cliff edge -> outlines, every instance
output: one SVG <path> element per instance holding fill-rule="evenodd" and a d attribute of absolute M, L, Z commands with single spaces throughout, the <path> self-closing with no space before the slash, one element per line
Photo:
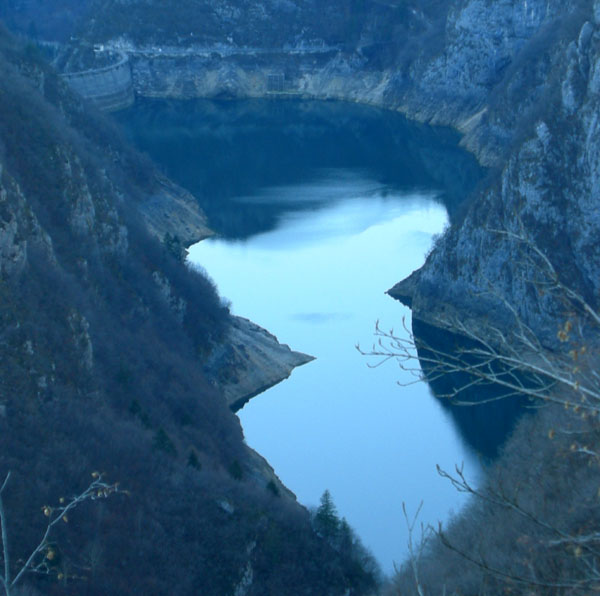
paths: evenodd
<path fill-rule="evenodd" d="M 463 220 L 448 230 L 420 270 L 390 290 L 390 294 L 410 304 L 415 317 L 438 324 L 460 317 L 475 324 L 512 325 L 515 314 L 550 346 L 556 344 L 557 331 L 573 313 L 574 303 L 568 304 L 552 290 L 561 285 L 596 306 L 600 297 L 600 247 L 597 241 L 600 233 L 600 220 L 598 216 L 600 136 L 598 117 L 600 109 L 600 2 L 566 4 L 560 23 L 546 24 L 553 32 L 542 52 L 536 52 L 540 42 L 534 39 L 522 48 L 521 70 L 536 73 L 527 83 L 517 69 L 505 85 L 504 99 L 487 100 L 484 130 L 491 127 L 495 118 L 504 123 L 504 130 L 508 139 L 503 159 L 489 182 L 472 197 Z M 522 85 L 520 101 L 510 102 L 511 85 Z M 517 123 L 512 131 L 507 124 Z"/>
<path fill-rule="evenodd" d="M 276 337 L 250 320 L 235 316 L 227 332 L 227 341 L 212 351 L 204 366 L 207 375 L 222 391 L 229 406 L 234 412 L 239 410 L 252 398 L 289 377 L 294 368 L 311 362 L 315 358 L 309 355 L 291 350 L 287 345 L 279 343 Z"/>

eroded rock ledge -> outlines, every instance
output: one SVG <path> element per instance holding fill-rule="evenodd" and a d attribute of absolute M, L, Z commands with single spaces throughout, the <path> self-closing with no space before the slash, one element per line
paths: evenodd
<path fill-rule="evenodd" d="M 226 343 L 214 349 L 205 365 L 205 371 L 210 379 L 221 389 L 229 406 L 234 412 L 239 410 L 252 398 L 289 377 L 293 369 L 314 360 L 313 356 L 291 350 L 286 344 L 280 344 L 275 336 L 251 321 L 241 317 L 233 317 Z"/>
<path fill-rule="evenodd" d="M 213 235 L 213 231 L 208 226 L 206 215 L 201 210 L 196 199 L 189 192 L 175 184 L 167 178 L 159 177 L 157 191 L 147 196 L 140 204 L 139 209 L 143 217 L 145 224 L 149 231 L 162 242 L 167 236 L 177 239 L 182 246 L 189 246 Z"/>
<path fill-rule="evenodd" d="M 412 307 L 414 317 L 434 324 L 457 317 L 481 329 L 490 324 L 504 329 L 514 325 L 515 316 L 532 329 L 545 346 L 556 348 L 558 330 L 577 308 L 565 304 L 564 294 L 548 290 L 555 275 L 560 284 L 595 307 L 600 300 L 600 262 L 598 200 L 600 189 L 599 159 L 600 149 L 600 120 L 600 1 L 593 4 L 593 19 L 562 33 L 546 48 L 547 62 L 543 71 L 547 79 L 545 101 L 537 100 L 535 108 L 492 183 L 477 194 L 459 226 L 452 227 L 440 240 L 422 268 L 392 288 L 389 293 Z"/>

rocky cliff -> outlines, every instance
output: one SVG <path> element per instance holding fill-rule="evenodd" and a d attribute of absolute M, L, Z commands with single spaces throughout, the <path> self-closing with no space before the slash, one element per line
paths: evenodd
<path fill-rule="evenodd" d="M 233 0 L 225 2 L 185 0 L 175 6 L 168 3 L 106 2 L 80 28 L 82 39 L 106 51 L 120 51 L 130 56 L 135 89 L 139 95 L 178 97 L 260 97 L 269 94 L 345 99 L 382 104 L 384 91 L 394 69 L 391 58 L 398 47 L 407 45 L 407 32 L 423 29 L 424 16 L 418 15 L 403 2 L 384 3 L 358 0 L 335 0 L 324 5 L 315 1 L 288 1 L 244 2 Z M 76 45 L 74 52 L 81 51 L 81 45 Z"/>
<path fill-rule="evenodd" d="M 598 69 L 600 54 L 600 4 L 590 2 L 564 6 L 543 27 L 520 51 L 507 70 L 505 77 L 475 108 L 481 110 L 464 140 L 484 160 L 497 163 L 497 171 L 488 185 L 474 196 L 464 220 L 445 235 L 421 270 L 391 290 L 392 295 L 410 302 L 416 316 L 433 322 L 456 317 L 509 326 L 514 316 L 507 304 L 514 306 L 517 315 L 551 346 L 555 342 L 557 330 L 573 313 L 576 303 L 567 304 L 553 293 L 552 286 L 565 285 L 591 304 L 597 304 L 599 296 L 598 207 L 598 121 L 599 106 Z"/>
<path fill-rule="evenodd" d="M 214 349 L 205 363 L 204 368 L 209 378 L 221 389 L 230 408 L 234 411 L 238 411 L 253 397 L 289 377 L 293 369 L 314 360 L 312 356 L 291 350 L 287 345 L 280 344 L 275 336 L 251 321 L 241 317 L 234 317 L 231 325 L 228 330 L 227 341 L 222 343 L 218 348 Z"/>

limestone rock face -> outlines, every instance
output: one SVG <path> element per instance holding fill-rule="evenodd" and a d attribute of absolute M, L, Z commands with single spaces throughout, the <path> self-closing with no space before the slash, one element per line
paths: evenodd
<path fill-rule="evenodd" d="M 552 50 L 555 93 L 544 105 L 538 104 L 537 117 L 522 140 L 514 145 L 495 183 L 476 197 L 462 224 L 449 231 L 422 269 L 390 291 L 392 295 L 410 300 L 416 316 L 431 321 L 447 319 L 450 314 L 481 321 L 510 324 L 511 316 L 501 301 L 507 300 L 516 308 L 520 317 L 551 345 L 555 341 L 557 330 L 569 315 L 564 304 L 554 299 L 550 292 L 540 293 L 533 291 L 532 284 L 540 285 L 549 279 L 542 269 L 528 258 L 528 243 L 542 251 L 550 260 L 561 281 L 595 306 L 600 298 L 600 213 L 598 209 L 600 141 L 599 130 L 600 97 L 597 87 L 597 65 L 600 59 L 600 31 L 597 24 L 585 21 L 573 34 L 574 40 L 563 39 Z M 517 240 L 517 236 L 526 236 L 527 242 Z"/>
<path fill-rule="evenodd" d="M 433 121 L 452 124 L 464 132 L 463 145 L 475 152 L 481 162 L 496 168 L 488 186 L 472 197 L 464 221 L 450 230 L 434 250 L 424 267 L 393 288 L 389 293 L 411 304 L 415 316 L 437 324 L 454 317 L 480 324 L 511 326 L 515 321 L 504 301 L 514 306 L 519 317 L 550 345 L 555 345 L 557 330 L 569 315 L 566 306 L 547 292 L 536 292 L 548 279 L 547 271 L 531 258 L 531 246 L 540 250 L 549 258 L 561 281 L 597 307 L 599 298 L 600 256 L 597 239 L 600 231 L 598 215 L 598 114 L 599 106 L 598 67 L 600 34 L 597 15 L 599 2 L 481 2 L 470 0 L 459 3 L 449 13 L 443 56 L 424 64 L 414 77 L 415 84 L 397 98 L 408 113 L 421 110 L 433 115 Z M 461 75 L 456 77 L 441 68 L 445 64 L 459 67 Z M 446 99 L 436 104 L 441 88 Z M 527 242 L 515 239 L 523 235 Z"/>
<path fill-rule="evenodd" d="M 49 258 L 53 258 L 51 239 L 44 233 L 35 216 L 31 211 L 27 209 L 26 200 L 16 182 L 5 170 L 0 161 L 0 277 L 11 277 L 22 272 L 26 265 L 27 259 L 28 246 L 36 245 L 46 252 Z"/>
<path fill-rule="evenodd" d="M 221 389 L 230 408 L 234 411 L 238 410 L 253 397 L 287 378 L 295 368 L 314 360 L 312 356 L 291 350 L 287 345 L 279 343 L 276 337 L 249 320 L 241 317 L 234 317 L 225 344 L 214 350 L 205 366 L 206 371 L 215 384 Z"/>
<path fill-rule="evenodd" d="M 543 37 L 549 35 L 545 28 L 553 28 L 550 24 L 562 7 L 556 2 L 535 0 L 528 2 L 472 0 L 459 0 L 451 3 L 443 34 L 443 42 L 438 53 L 425 52 L 415 60 L 405 72 L 397 73 L 386 91 L 387 101 L 412 117 L 434 123 L 454 126 L 466 134 L 465 145 L 476 152 L 481 162 L 485 164 L 497 163 L 499 155 L 513 132 L 514 114 L 491 121 L 489 100 L 491 94 L 504 93 L 507 80 L 513 85 L 522 85 L 521 73 L 512 71 L 532 40 L 544 46 Z M 515 94 L 510 99 L 512 108 L 519 108 L 514 102 L 525 100 Z"/>
<path fill-rule="evenodd" d="M 384 92 L 392 75 L 387 69 L 381 71 L 368 69 L 366 58 L 358 53 L 347 54 L 336 48 L 322 45 L 297 49 L 227 48 L 209 48 L 195 47 L 184 49 L 172 47 L 123 46 L 119 39 L 108 43 L 121 51 L 127 51 L 131 61 L 134 84 L 137 95 L 149 97 L 191 98 L 196 97 L 214 98 L 285 97 L 291 96 L 349 100 L 380 105 L 384 103 Z"/>
<path fill-rule="evenodd" d="M 406 33 L 413 27 L 422 28 L 422 17 L 414 15 L 404 3 L 363 2 L 350 4 L 343 0 L 334 0 L 324 3 L 313 0 L 259 1 L 253 2 L 202 0 L 182 0 L 178 2 L 143 2 L 135 0 L 126 4 L 114 1 L 104 3 L 83 30 L 86 42 L 129 57 L 135 91 L 138 95 L 156 97 L 261 97 L 267 95 L 299 96 L 343 99 L 380 104 L 391 75 L 393 48 L 406 42 Z M 386 60 L 380 60 L 380 47 L 386 48 Z M 153 26 L 159 21 L 165 26 Z"/>

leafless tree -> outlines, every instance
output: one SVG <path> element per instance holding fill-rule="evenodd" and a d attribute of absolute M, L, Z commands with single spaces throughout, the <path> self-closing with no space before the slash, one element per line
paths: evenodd
<path fill-rule="evenodd" d="M 492 474 L 479 488 L 473 485 L 458 466 L 452 474 L 438 468 L 439 474 L 481 505 L 481 511 L 502 513 L 480 515 L 478 519 L 491 520 L 496 514 L 509 521 L 516 536 L 521 519 L 521 532 L 528 532 L 536 538 L 522 538 L 536 544 L 538 556 L 527 563 L 512 564 L 496 556 L 498 551 L 482 538 L 479 548 L 455 537 L 461 533 L 447 532 L 441 525 L 432 531 L 437 544 L 456 554 L 497 583 L 491 589 L 484 581 L 479 593 L 496 593 L 500 584 L 514 593 L 581 594 L 600 590 L 600 519 L 596 512 L 600 491 L 591 490 L 594 476 L 600 469 L 600 377 L 596 366 L 600 312 L 584 294 L 565 283 L 548 257 L 520 226 L 519 231 L 489 230 L 520 247 L 521 271 L 526 271 L 534 290 L 541 296 L 549 297 L 565 317 L 556 320 L 556 335 L 553 342 L 543 341 L 515 307 L 489 287 L 489 291 L 510 316 L 511 324 L 500 326 L 475 324 L 453 316 L 431 323 L 462 339 L 451 349 L 428 342 L 413 333 L 403 319 L 403 333 L 383 330 L 378 322 L 376 329 L 376 342 L 372 349 L 360 352 L 376 359 L 375 367 L 393 359 L 414 378 L 401 385 L 427 380 L 432 383 L 450 374 L 465 380 L 455 385 L 446 383 L 447 393 L 441 396 L 458 405 L 470 406 L 519 395 L 528 397 L 533 407 L 549 407 L 554 414 L 545 418 L 553 422 L 541 440 L 553 442 L 554 460 L 560 459 L 561 477 L 552 479 L 552 472 L 541 472 L 555 484 L 537 496 L 535 483 L 524 472 L 517 482 L 505 464 L 503 473 Z M 412 570 L 413 590 L 420 596 L 426 593 L 427 585 L 419 571 L 419 563 L 429 555 L 413 548 L 404 571 Z M 559 494 L 562 500 L 577 501 L 577 506 L 561 507 L 564 503 L 551 503 Z M 489 386 L 503 389 L 490 397 L 484 397 Z M 479 389 L 482 397 L 475 402 L 467 395 Z M 556 576 L 551 578 L 542 564 L 552 567 Z M 486 528 L 486 532 L 497 532 L 499 528 Z M 438 589 L 445 591 L 447 586 L 438 584 Z"/>
<path fill-rule="evenodd" d="M 402 504 L 403 513 L 408 531 L 408 555 L 415 586 L 418 596 L 426 596 L 420 578 L 419 569 L 421 560 L 432 532 L 432 528 L 421 523 L 420 528 L 420 536 L 417 541 L 415 534 L 415 529 L 423 504 L 422 500 L 413 517 L 409 518 L 405 503 Z"/>
<path fill-rule="evenodd" d="M 397 334 L 393 330 L 386 331 L 376 324 L 377 343 L 368 351 L 358 348 L 361 353 L 378 359 L 374 366 L 379 366 L 390 359 L 396 361 L 404 371 L 410 372 L 414 380 L 400 383 L 404 385 L 425 380 L 432 382 L 448 374 L 467 373 L 469 380 L 442 396 L 459 405 L 473 405 L 472 401 L 463 401 L 460 397 L 473 388 L 490 385 L 503 388 L 502 397 L 490 398 L 496 400 L 515 395 L 524 395 L 536 400 L 558 403 L 568 408 L 575 408 L 595 416 L 600 412 L 600 376 L 590 360 L 593 356 L 593 336 L 600 327 L 600 313 L 583 295 L 563 283 L 551 261 L 523 230 L 518 234 L 499 230 L 489 232 L 506 236 L 522 247 L 523 260 L 536 275 L 528 281 L 541 293 L 552 294 L 564 307 L 565 319 L 557 322 L 556 340 L 562 347 L 554 350 L 543 344 L 534 330 L 524 322 L 516 308 L 490 288 L 487 292 L 494 295 L 511 316 L 511 324 L 500 327 L 489 324 L 484 326 L 463 320 L 455 316 L 436 320 L 433 324 L 463 339 L 462 345 L 453 351 L 439 348 L 415 336 L 403 318 L 403 333 Z M 484 399 L 476 403 L 486 403 Z"/>

